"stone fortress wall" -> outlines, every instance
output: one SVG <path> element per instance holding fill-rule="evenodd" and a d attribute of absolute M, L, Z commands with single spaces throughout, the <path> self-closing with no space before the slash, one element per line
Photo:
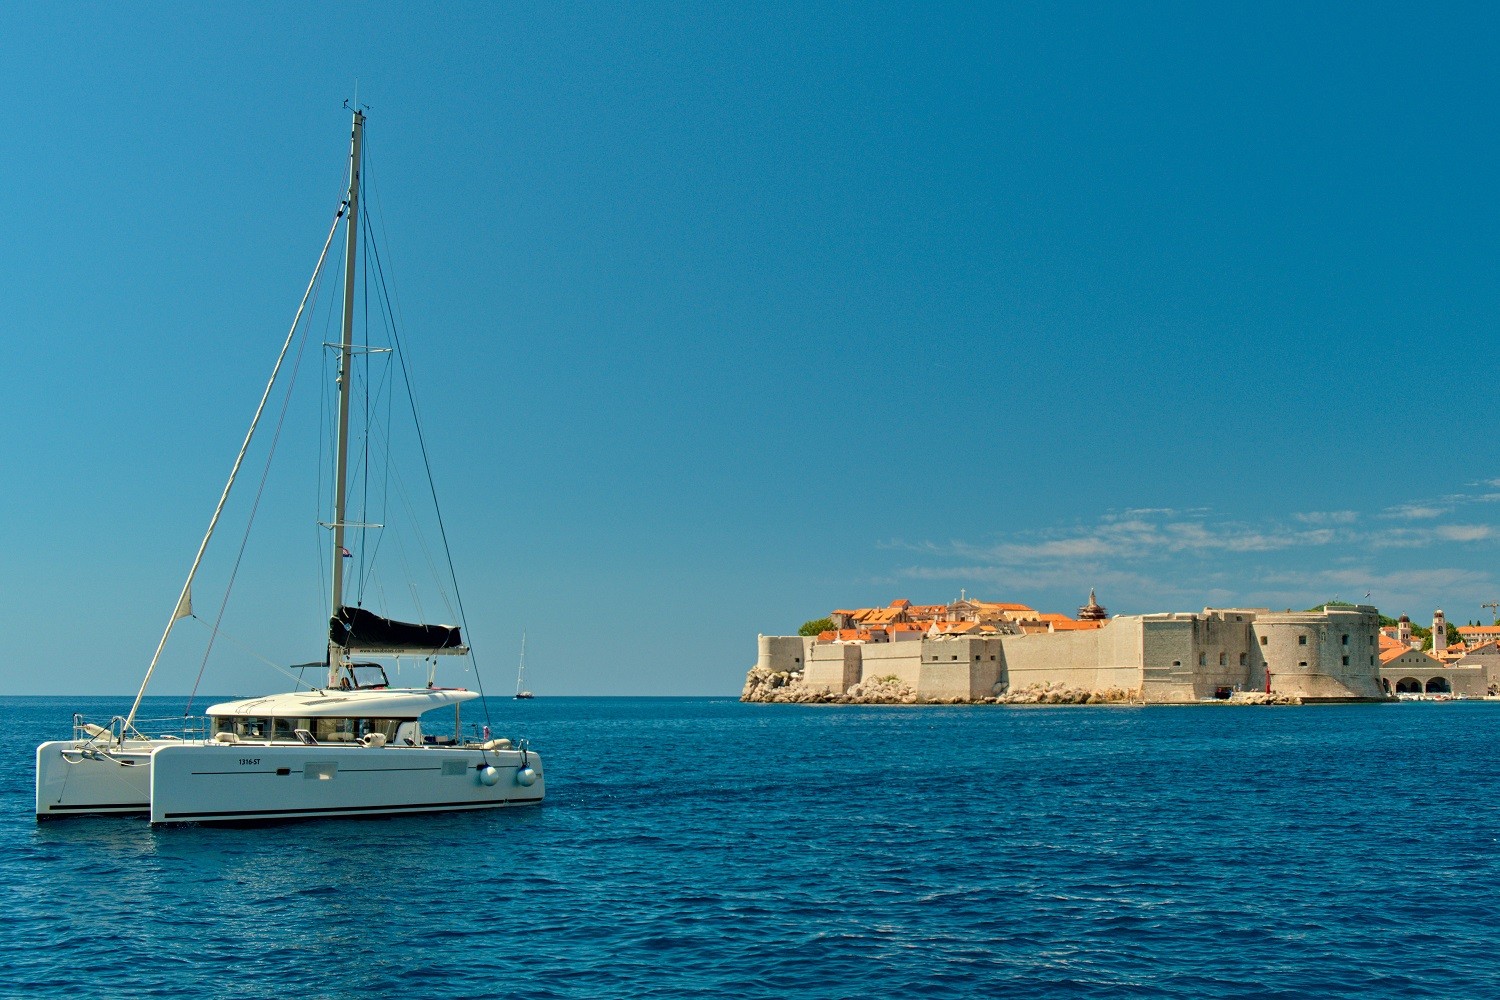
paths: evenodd
<path fill-rule="evenodd" d="M 778 636 L 760 636 L 758 660 L 747 681 L 746 700 L 770 700 L 768 690 L 785 689 L 775 700 L 788 700 L 787 695 L 843 694 L 858 685 L 890 679 L 922 701 L 979 701 L 1033 689 L 1128 693 L 1130 700 L 1151 703 L 1184 703 L 1248 692 L 1263 692 L 1304 701 L 1384 700 L 1378 652 L 1379 616 L 1374 606 L 1330 606 L 1320 611 L 1275 613 L 1262 609 L 1206 609 L 1200 613 L 1171 613 L 1113 617 L 1096 629 L 1050 633 L 927 636 L 915 641 L 861 643 Z"/>

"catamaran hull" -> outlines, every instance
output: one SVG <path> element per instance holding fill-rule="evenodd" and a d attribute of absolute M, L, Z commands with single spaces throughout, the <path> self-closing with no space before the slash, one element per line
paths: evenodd
<path fill-rule="evenodd" d="M 83 815 L 126 814 L 147 815 L 150 810 L 151 751 L 149 747 L 124 751 L 107 752 L 91 747 L 81 748 L 76 741 L 52 741 L 39 745 L 36 752 L 36 814 L 38 819 Z"/>
<path fill-rule="evenodd" d="M 166 745 L 152 751 L 150 817 L 152 823 L 256 821 L 322 817 L 370 816 L 511 807 L 540 803 L 545 792 L 539 755 L 520 751 L 485 751 L 463 748 L 262 745 Z"/>
<path fill-rule="evenodd" d="M 546 792 L 541 758 L 533 752 L 455 748 L 216 744 L 178 741 L 127 752 L 80 752 L 74 743 L 65 741 L 42 744 L 37 751 L 37 819 L 82 815 L 146 814 L 152 823 L 218 823 L 329 817 L 374 816 L 513 807 L 541 803 Z"/>

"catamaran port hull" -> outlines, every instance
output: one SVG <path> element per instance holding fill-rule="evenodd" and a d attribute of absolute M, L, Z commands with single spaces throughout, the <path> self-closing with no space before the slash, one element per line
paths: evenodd
<path fill-rule="evenodd" d="M 85 815 L 147 815 L 150 810 L 151 747 L 147 744 L 136 748 L 107 750 L 74 741 L 51 741 L 39 745 L 36 752 L 36 814 L 38 819 Z"/>

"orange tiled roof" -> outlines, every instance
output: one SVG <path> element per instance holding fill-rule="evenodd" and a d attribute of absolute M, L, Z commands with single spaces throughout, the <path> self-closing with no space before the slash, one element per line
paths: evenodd
<path fill-rule="evenodd" d="M 929 631 L 934 630 L 941 634 L 946 633 L 959 633 L 977 630 L 979 627 L 976 623 L 964 621 L 957 622 L 935 621 L 929 626 Z"/>
<path fill-rule="evenodd" d="M 1382 643 L 1379 653 L 1380 663 L 1384 665 L 1393 660 L 1398 658 L 1406 652 L 1411 652 L 1410 648 L 1399 644 L 1388 646 Z"/>
<path fill-rule="evenodd" d="M 834 641 L 842 641 L 846 642 L 859 640 L 870 641 L 872 637 L 871 631 L 860 629 L 847 629 L 843 630 L 826 631 L 821 633 L 817 637 L 819 641 L 829 642 Z"/>
<path fill-rule="evenodd" d="M 906 608 L 911 606 L 911 601 L 904 599 L 898 599 L 890 604 L 890 608 Z"/>
<path fill-rule="evenodd" d="M 1097 620 L 1075 621 L 1066 619 L 1062 621 L 1050 621 L 1053 631 L 1072 631 L 1091 630 L 1102 628 L 1107 622 Z"/>

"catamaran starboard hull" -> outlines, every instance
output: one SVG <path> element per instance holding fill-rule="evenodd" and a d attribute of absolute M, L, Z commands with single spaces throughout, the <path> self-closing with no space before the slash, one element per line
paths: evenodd
<path fill-rule="evenodd" d="M 152 823 L 201 822 L 235 822 L 323 817 L 370 816 L 511 807 L 540 803 L 544 794 L 541 759 L 534 753 L 510 750 L 299 745 L 163 746 L 152 752 L 150 814 Z"/>
<path fill-rule="evenodd" d="M 37 818 L 108 814 L 148 815 L 152 823 L 216 823 L 336 817 L 396 815 L 537 805 L 544 799 L 545 784 L 540 756 L 528 751 L 467 748 L 208 744 L 197 742 L 158 743 L 146 751 L 80 752 L 74 742 L 56 741 L 37 748 Z"/>

